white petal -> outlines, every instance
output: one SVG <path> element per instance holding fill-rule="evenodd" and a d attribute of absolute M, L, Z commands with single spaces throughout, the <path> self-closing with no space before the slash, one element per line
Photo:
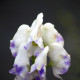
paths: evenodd
<path fill-rule="evenodd" d="M 37 22 L 41 23 L 43 20 L 42 21 L 43 15 L 43 13 L 39 13 L 41 14 L 38 14 L 37 18 L 34 20 L 31 26 L 31 29 L 34 29 Z"/>
<path fill-rule="evenodd" d="M 57 42 L 62 44 L 63 45 L 64 45 L 64 41 L 62 37 L 54 27 L 54 25 L 50 23 L 45 23 L 47 24 L 42 25 L 41 29 L 42 35 L 43 40 L 45 45 L 49 45 L 54 42 Z M 47 39 L 46 40 L 46 38 L 47 38 Z"/>
<path fill-rule="evenodd" d="M 17 65 L 19 67 L 23 67 L 24 68 L 20 74 L 23 78 L 24 77 L 28 71 L 29 70 L 28 66 L 30 65 L 28 56 L 26 50 L 24 48 L 24 44 L 22 44 L 19 49 L 18 52 L 18 54 L 15 59 L 14 64 L 15 65 Z"/>
<path fill-rule="evenodd" d="M 23 43 L 20 47 L 18 51 L 18 55 L 16 56 L 14 64 L 18 64 L 20 66 L 25 65 L 29 65 L 29 60 L 26 50 L 24 48 L 25 43 Z"/>
<path fill-rule="evenodd" d="M 50 47 L 49 56 L 51 60 L 53 63 L 53 72 L 56 77 L 60 78 L 61 77 L 57 74 L 63 74 L 68 71 L 68 69 L 70 65 L 70 56 L 63 47 L 60 43 L 54 42 L 56 43 L 51 44 Z"/>
<path fill-rule="evenodd" d="M 49 47 L 48 46 L 44 48 L 44 49 L 36 59 L 34 64 L 33 64 L 31 68 L 31 72 L 32 72 L 36 69 L 39 70 L 43 67 L 41 66 L 46 66 L 47 62 L 47 54 L 49 50 Z"/>
<path fill-rule="evenodd" d="M 41 12 L 37 17 L 32 24 L 31 29 L 32 30 L 30 36 L 28 40 L 28 43 L 32 41 L 33 41 L 38 44 L 38 45 L 40 48 L 44 48 L 43 41 L 41 35 L 41 27 L 43 20 L 43 14 Z"/>
<path fill-rule="evenodd" d="M 35 22 L 34 28 L 32 24 L 32 31 L 30 35 L 30 38 L 34 39 L 32 40 L 37 40 L 38 36 L 39 35 L 41 35 L 37 33 L 41 30 L 41 26 L 43 21 L 43 15 L 41 14 L 39 14 L 36 19 Z M 34 22 L 33 21 L 33 23 L 34 23 Z"/>
<path fill-rule="evenodd" d="M 27 42 L 29 36 L 31 31 L 30 27 L 27 25 L 21 25 L 18 29 L 12 40 L 10 42 L 10 47 L 13 57 L 15 53 L 17 54 L 18 49 L 21 44 L 25 42 Z"/>
<path fill-rule="evenodd" d="M 32 42 L 28 42 L 30 43 L 27 43 L 26 47 L 25 45 L 24 47 L 28 55 L 28 57 L 30 57 L 35 54 L 34 53 L 35 48 L 36 47 L 32 46 Z"/>
<path fill-rule="evenodd" d="M 37 45 L 34 41 L 35 45 L 34 45 L 32 41 L 30 42 L 25 46 L 24 47 L 27 52 L 28 56 L 29 57 L 34 56 L 36 57 L 41 53 L 42 49 L 38 46 L 34 46 Z"/>

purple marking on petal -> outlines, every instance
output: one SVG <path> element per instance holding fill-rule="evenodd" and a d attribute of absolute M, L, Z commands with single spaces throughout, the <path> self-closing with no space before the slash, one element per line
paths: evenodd
<path fill-rule="evenodd" d="M 38 76 L 34 79 L 38 80 L 41 80 L 39 76 Z"/>
<path fill-rule="evenodd" d="M 44 67 L 43 69 L 44 65 L 43 63 L 42 66 L 41 70 L 39 70 L 40 77 L 44 72 Z"/>
<path fill-rule="evenodd" d="M 35 55 L 35 57 L 39 56 L 39 52 L 36 52 Z"/>
<path fill-rule="evenodd" d="M 31 41 L 25 46 L 23 47 L 26 49 L 26 51 L 29 45 L 32 41 Z"/>
<path fill-rule="evenodd" d="M 9 69 L 9 73 L 14 74 L 16 74 L 16 69 L 14 68 L 10 70 Z"/>
<path fill-rule="evenodd" d="M 23 68 L 24 67 L 18 67 L 17 65 L 16 69 L 16 73 L 17 71 L 18 75 L 22 72 Z"/>
<path fill-rule="evenodd" d="M 70 60 L 69 60 L 64 63 L 69 66 L 70 66 Z"/>
<path fill-rule="evenodd" d="M 61 35 L 59 34 L 58 33 L 56 41 L 58 42 L 63 41 L 64 41 Z"/>
<path fill-rule="evenodd" d="M 69 70 L 66 68 L 62 68 L 62 70 L 60 72 L 63 74 L 67 72 Z"/>
<path fill-rule="evenodd" d="M 13 55 L 15 58 L 17 55 L 16 51 Z"/>
<path fill-rule="evenodd" d="M 41 48 L 41 50 L 44 50 L 44 48 Z"/>
<path fill-rule="evenodd" d="M 37 43 L 38 41 L 38 39 L 33 42 Z"/>
<path fill-rule="evenodd" d="M 15 47 L 15 41 L 13 41 L 10 43 L 10 47 L 13 48 Z"/>
<path fill-rule="evenodd" d="M 12 65 L 15 67 L 13 69 L 9 71 L 10 73 L 15 74 L 17 73 L 18 75 L 22 72 L 23 68 L 22 66 L 20 67 L 17 66 L 19 65 Z"/>
<path fill-rule="evenodd" d="M 42 67 L 41 70 L 39 72 L 40 76 L 41 75 L 44 73 L 44 69 Z"/>
<path fill-rule="evenodd" d="M 68 57 L 67 55 L 62 57 L 65 59 L 69 58 Z"/>

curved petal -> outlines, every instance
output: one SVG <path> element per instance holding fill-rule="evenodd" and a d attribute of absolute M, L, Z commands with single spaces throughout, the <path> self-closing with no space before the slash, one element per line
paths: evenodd
<path fill-rule="evenodd" d="M 54 42 L 57 42 L 63 45 L 64 45 L 64 41 L 62 37 L 54 27 L 54 25 L 50 23 L 44 23 L 46 24 L 42 25 L 41 29 L 42 35 L 43 40 L 45 45 L 49 45 Z M 46 38 L 47 38 L 47 39 L 46 40 Z"/>
<path fill-rule="evenodd" d="M 43 18 L 42 20 L 43 16 L 43 13 L 39 13 L 37 16 L 37 17 L 33 22 L 31 26 L 31 29 L 34 29 L 36 27 L 36 23 L 40 23 L 39 24 L 43 22 Z"/>
<path fill-rule="evenodd" d="M 31 29 L 32 30 L 30 34 L 30 36 L 28 40 L 28 43 L 32 41 L 33 41 L 38 44 L 40 48 L 41 48 L 45 47 L 43 45 L 43 41 L 41 35 L 41 26 L 43 22 L 43 14 L 41 12 L 40 15 L 39 13 L 37 17 L 32 24 Z"/>
<path fill-rule="evenodd" d="M 37 69 L 37 70 L 41 70 L 41 68 L 47 65 L 47 54 L 49 50 L 49 47 L 48 46 L 44 48 L 44 49 L 40 54 L 35 60 L 35 62 L 31 67 L 31 71 L 29 72 L 32 72 Z"/>
<path fill-rule="evenodd" d="M 37 44 L 33 41 L 31 42 L 30 42 L 25 46 L 24 47 L 27 52 L 28 56 L 29 57 L 33 56 L 37 57 L 41 52 L 43 50 L 37 45 L 39 44 Z"/>
<path fill-rule="evenodd" d="M 70 56 L 63 47 L 60 43 L 54 42 L 56 43 L 51 44 L 50 47 L 49 56 L 51 60 L 53 63 L 53 72 L 56 77 L 60 78 L 59 74 L 63 74 L 67 72 L 69 67 L 70 67 Z"/>
<path fill-rule="evenodd" d="M 12 53 L 12 54 L 15 58 L 18 52 L 18 49 L 21 44 L 25 42 L 27 42 L 29 35 L 31 31 L 30 27 L 27 25 L 21 25 L 18 29 L 14 36 L 12 40 L 10 40 L 10 49 Z"/>
<path fill-rule="evenodd" d="M 21 77 L 25 77 L 26 74 L 29 70 L 29 65 L 30 65 L 28 56 L 26 50 L 24 48 L 25 43 L 21 45 L 18 51 L 18 55 L 16 57 L 14 62 L 14 66 L 12 67 L 14 67 L 11 71 L 10 69 L 10 73 L 15 74 L 17 74 L 21 76 Z"/>
<path fill-rule="evenodd" d="M 42 49 L 43 50 L 44 49 L 43 41 L 41 36 L 41 26 L 43 21 L 43 14 L 41 12 L 33 22 L 31 27 L 31 32 L 29 38 L 28 38 L 28 43 L 26 44 L 26 46 L 23 47 L 27 50 L 28 56 L 31 57 L 32 55 L 36 55 L 37 53 L 40 53 Z M 38 48 L 36 49 L 36 48 Z M 37 49 L 39 49 L 37 50 Z M 38 51 L 39 50 L 39 51 Z M 37 52 L 36 51 L 37 51 Z"/>

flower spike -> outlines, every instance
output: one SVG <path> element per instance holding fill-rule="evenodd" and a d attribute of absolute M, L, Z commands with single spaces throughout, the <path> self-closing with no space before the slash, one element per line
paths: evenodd
<path fill-rule="evenodd" d="M 39 13 L 41 14 L 38 14 L 36 19 L 35 19 L 30 27 L 29 26 L 24 24 L 19 27 L 12 40 L 10 40 L 10 49 L 12 54 L 15 58 L 13 66 L 13 70 L 12 68 L 9 72 L 12 74 L 16 75 L 17 76 L 13 79 L 16 80 L 46 80 L 46 72 L 47 68 L 52 67 L 52 69 L 54 76 L 61 79 L 62 80 L 63 80 L 60 76 L 60 74 L 63 74 L 67 72 L 70 66 L 71 62 L 71 60 L 70 56 L 64 48 L 64 40 L 60 33 L 57 31 L 53 24 L 48 22 L 48 23 L 43 24 L 43 13 Z M 47 55 L 50 59 L 50 61 L 48 65 L 47 64 Z"/>

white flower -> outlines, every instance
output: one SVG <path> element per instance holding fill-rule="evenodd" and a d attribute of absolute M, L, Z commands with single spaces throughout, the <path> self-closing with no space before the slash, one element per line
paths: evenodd
<path fill-rule="evenodd" d="M 44 41 L 44 45 L 49 46 L 49 54 L 48 55 L 52 63 L 53 71 L 54 75 L 58 78 L 59 78 L 63 79 L 59 76 L 59 74 L 63 74 L 68 71 L 68 69 L 70 65 L 70 56 L 65 50 L 63 47 L 64 45 L 64 41 L 62 37 L 54 27 L 54 25 L 50 23 L 45 23 L 47 24 L 42 25 L 41 29 L 43 41 Z"/>
<path fill-rule="evenodd" d="M 20 75 L 21 77 L 25 77 L 29 70 L 30 62 L 29 63 L 29 58 L 27 54 L 25 49 L 24 48 L 24 44 L 25 46 L 24 42 L 23 45 L 22 43 L 18 50 L 18 54 L 15 59 L 13 67 L 15 67 L 9 71 L 11 72 L 9 73 Z"/>
<path fill-rule="evenodd" d="M 49 23 L 44 23 L 46 24 L 42 25 L 41 30 L 42 36 L 44 43 L 44 45 L 48 45 L 48 46 L 54 42 L 57 42 L 63 45 L 64 45 L 64 41 L 61 35 L 59 34 L 61 33 L 57 33 L 59 32 L 55 29 L 53 24 Z"/>
<path fill-rule="evenodd" d="M 28 42 L 24 48 L 26 49 L 29 57 L 33 56 L 31 55 L 37 56 L 36 54 L 38 53 L 39 56 L 39 54 L 44 48 L 43 42 L 41 34 L 41 27 L 43 20 L 43 14 L 41 12 L 33 22 L 31 27 L 31 31 L 30 35 L 28 39 Z"/>
<path fill-rule="evenodd" d="M 38 71 L 38 72 L 40 76 L 45 78 L 46 70 L 47 60 L 47 56 L 49 49 L 48 45 L 47 47 L 44 48 L 44 49 L 40 54 L 35 60 L 35 62 L 31 67 L 30 73 L 35 72 L 33 71 Z"/>
<path fill-rule="evenodd" d="M 44 66 L 46 66 L 47 62 L 47 56 L 49 49 L 48 45 L 47 47 L 44 48 L 44 49 L 40 54 L 35 60 L 35 62 L 32 66 L 31 69 L 31 73 L 34 69 L 33 70 L 34 67 L 39 70 Z"/>
<path fill-rule="evenodd" d="M 70 67 L 70 56 L 63 47 L 60 43 L 54 42 L 56 43 L 52 43 L 49 48 L 50 48 L 49 52 L 49 56 L 53 64 L 52 66 L 53 68 L 53 72 L 56 77 L 61 78 L 59 75 L 59 74 L 63 74 L 67 72 L 69 67 Z"/>
<path fill-rule="evenodd" d="M 49 56 L 53 71 L 54 76 L 58 78 L 59 78 L 63 79 L 59 76 L 59 74 L 63 74 L 67 72 L 69 67 L 70 67 L 70 60 L 71 62 L 70 56 L 66 51 L 64 48 L 64 42 L 63 38 L 60 33 L 56 30 L 53 24 L 49 23 L 47 23 L 43 24 L 43 13 L 39 13 L 37 17 L 33 22 L 30 28 L 28 25 L 21 25 L 18 29 L 18 30 L 14 36 L 12 40 L 10 40 L 10 49 L 12 53 L 12 54 L 15 58 L 14 64 L 13 66 L 14 68 L 10 70 L 11 75 L 12 74 L 16 74 L 16 76 L 14 80 L 35 80 L 33 79 L 38 80 L 44 80 L 46 79 L 46 75 L 47 59 L 47 55 Z M 30 67 L 30 62 L 29 60 L 33 58 L 31 57 L 34 57 L 34 61 L 35 61 Z"/>
<path fill-rule="evenodd" d="M 28 73 L 23 77 L 24 76 L 18 75 L 15 78 L 14 80 L 33 80 L 33 79 L 36 79 L 36 80 L 45 80 L 46 79 L 46 76 L 45 76 L 46 75 L 46 65 L 47 63 L 46 62 L 47 61 L 47 54 L 49 50 L 49 47 L 45 47 L 44 50 L 41 52 L 41 54 L 35 59 L 35 63 L 31 66 L 31 69 L 30 72 Z M 16 61 L 16 59 L 15 60 L 16 62 L 15 63 L 18 63 L 17 65 L 23 65 L 24 64 L 23 61 L 22 61 L 22 64 L 20 64 L 18 61 L 20 61 L 21 62 L 20 60 L 22 60 L 22 59 L 18 59 L 18 61 Z M 26 64 L 27 62 L 25 63 Z M 20 55 L 18 54 L 18 55 Z M 24 62 L 25 62 L 26 60 Z M 17 58 L 17 57 L 16 57 Z M 20 57 L 19 57 L 20 58 Z M 24 59 L 23 59 L 24 60 Z"/>
<path fill-rule="evenodd" d="M 10 49 L 11 51 L 13 56 L 16 57 L 18 52 L 19 46 L 23 43 L 27 42 L 29 36 L 31 31 L 30 27 L 27 25 L 24 24 L 20 26 L 14 36 L 12 40 L 10 40 Z"/>

